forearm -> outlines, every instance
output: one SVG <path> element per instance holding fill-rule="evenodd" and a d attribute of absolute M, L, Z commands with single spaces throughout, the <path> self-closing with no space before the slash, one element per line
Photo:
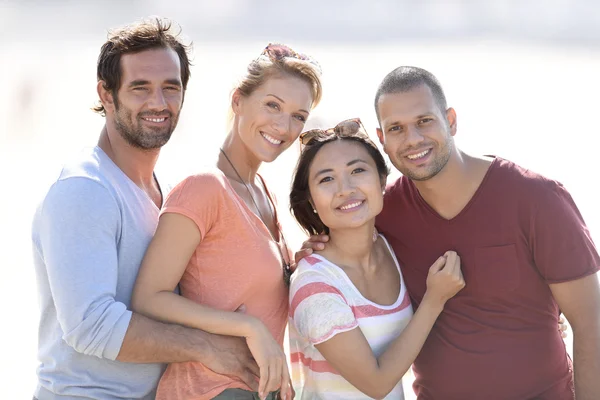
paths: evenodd
<path fill-rule="evenodd" d="M 123 362 L 140 363 L 164 363 L 194 361 L 205 362 L 209 360 L 213 352 L 213 348 L 210 342 L 211 334 L 195 329 L 156 321 L 134 312 L 120 350 L 116 359 Z"/>
<path fill-rule="evenodd" d="M 596 322 L 593 326 L 589 326 L 580 331 L 574 330 L 573 349 L 574 357 L 575 391 L 577 400 L 583 400 L 600 399 L 600 323 Z"/>
<path fill-rule="evenodd" d="M 248 336 L 254 327 L 258 320 L 253 317 L 240 313 L 219 310 L 205 305 L 200 304 L 172 292 L 165 291 L 152 294 L 131 303 L 134 310 L 150 318 L 165 322 L 177 324 L 201 330 L 210 333 L 223 335 L 243 337 Z"/>
<path fill-rule="evenodd" d="M 362 355 L 359 360 L 354 359 L 351 367 L 347 362 L 339 366 L 343 377 L 368 396 L 375 398 L 383 398 L 395 387 L 415 360 L 443 307 L 424 300 L 401 335 L 392 342 L 377 360 L 370 350 Z"/>
<path fill-rule="evenodd" d="M 394 340 L 382 355 L 378 359 L 379 370 L 381 377 L 381 384 L 387 387 L 391 390 L 408 370 L 411 366 L 421 350 L 431 330 L 443 308 L 443 305 L 439 305 L 424 298 L 422 302 L 409 323 L 399 337 Z"/>

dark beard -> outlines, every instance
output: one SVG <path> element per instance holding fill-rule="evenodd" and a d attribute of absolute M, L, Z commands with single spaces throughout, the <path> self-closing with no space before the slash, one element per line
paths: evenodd
<path fill-rule="evenodd" d="M 169 140 L 177 123 L 177 119 L 174 119 L 172 113 L 168 112 L 168 117 L 171 125 L 166 129 L 162 129 L 158 131 L 150 128 L 144 129 L 141 124 L 141 119 L 140 115 L 135 119 L 140 122 L 135 128 L 131 123 L 126 123 L 132 120 L 132 113 L 126 109 L 116 107 L 116 112 L 115 125 L 117 130 L 126 142 L 133 147 L 144 150 L 150 150 L 159 149 L 165 145 Z M 152 116 L 152 113 L 144 113 L 143 116 Z"/>

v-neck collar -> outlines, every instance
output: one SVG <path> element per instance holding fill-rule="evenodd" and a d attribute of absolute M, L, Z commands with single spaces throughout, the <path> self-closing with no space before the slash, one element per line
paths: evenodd
<path fill-rule="evenodd" d="M 275 226 L 277 230 L 277 239 L 273 236 L 269 228 L 263 220 L 250 209 L 243 199 L 235 190 L 229 181 L 226 175 L 219 169 L 217 169 L 222 176 L 225 182 L 229 188 L 233 193 L 235 197 L 245 210 L 250 214 L 257 220 L 260 221 L 260 225 L 264 228 L 269 236 L 273 241 L 279 245 L 281 245 L 283 239 L 280 230 L 277 209 L 276 207 L 270 191 L 267 187 L 261 175 L 257 173 L 271 206 L 273 210 L 273 215 Z"/>
<path fill-rule="evenodd" d="M 498 157 L 494 156 L 490 156 L 486 155 L 486 157 L 493 157 L 493 159 L 481 182 L 475 192 L 471 198 L 459 213 L 452 218 L 451 219 L 447 219 L 443 217 L 432 207 L 425 200 L 412 180 L 409 180 L 410 184 L 416 192 L 419 202 L 436 218 L 446 222 L 451 223 L 457 220 L 467 213 L 472 205 L 480 195 L 489 179 L 491 174 L 496 168 L 497 163 L 500 162 Z"/>
<path fill-rule="evenodd" d="M 158 186 L 161 196 L 162 202 L 161 207 L 157 207 L 156 203 L 150 198 L 150 196 L 137 185 L 131 179 L 115 162 L 105 153 L 103 149 L 96 145 L 94 148 L 94 150 L 102 160 L 106 161 L 110 165 L 115 169 L 116 173 L 120 174 L 129 184 L 137 193 L 143 196 L 152 204 L 156 211 L 159 211 L 164 203 L 165 198 L 165 194 L 161 185 L 154 171 L 153 172 L 153 177 Z"/>

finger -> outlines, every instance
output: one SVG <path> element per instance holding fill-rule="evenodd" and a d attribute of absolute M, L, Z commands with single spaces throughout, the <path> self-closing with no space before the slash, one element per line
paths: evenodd
<path fill-rule="evenodd" d="M 563 332 L 567 330 L 568 328 L 566 324 L 562 323 L 560 324 L 559 325 L 559 330 Z"/>
<path fill-rule="evenodd" d="M 429 274 L 434 274 L 440 271 L 444 266 L 446 262 L 446 257 L 444 256 L 440 256 L 429 269 Z"/>
<path fill-rule="evenodd" d="M 313 253 L 313 252 L 312 248 L 302 248 L 302 249 L 295 253 L 295 260 L 296 264 L 300 262 L 300 260 L 301 260 L 306 257 Z"/>
<path fill-rule="evenodd" d="M 280 388 L 281 384 L 281 365 L 279 359 L 276 359 L 269 363 L 269 377 L 265 391 L 265 396 L 274 391 Z"/>
<path fill-rule="evenodd" d="M 444 267 L 445 270 L 449 273 L 455 274 L 456 268 L 457 256 L 456 252 L 452 251 L 449 251 L 444 254 L 446 257 L 446 263 Z"/>
<path fill-rule="evenodd" d="M 281 389 L 280 393 L 284 396 L 283 397 L 284 400 L 288 400 L 292 399 L 293 395 L 292 394 L 292 390 L 289 373 L 287 365 L 288 364 L 284 362 L 284 364 L 282 370 L 282 382 Z"/>
<path fill-rule="evenodd" d="M 565 339 L 566 337 L 567 339 L 568 334 L 567 336 L 567 332 L 563 331 L 561 331 L 561 338 Z"/>
<path fill-rule="evenodd" d="M 559 321 L 558 319 L 559 324 L 564 324 L 565 322 L 564 315 L 561 314 L 559 317 Z"/>
<path fill-rule="evenodd" d="M 266 387 L 269 375 L 268 366 L 262 366 L 264 367 L 260 367 L 260 377 L 258 391 L 260 399 L 264 399 L 265 397 L 264 393 L 266 392 Z"/>
<path fill-rule="evenodd" d="M 310 237 L 307 241 L 308 242 L 318 242 L 325 243 L 329 241 L 329 236 L 326 234 L 321 234 L 317 235 L 314 235 Z"/>

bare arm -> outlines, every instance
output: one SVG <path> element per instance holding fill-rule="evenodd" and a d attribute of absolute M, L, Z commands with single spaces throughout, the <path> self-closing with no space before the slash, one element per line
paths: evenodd
<path fill-rule="evenodd" d="M 448 252 L 446 258 L 442 257 L 431 267 L 428 278 L 428 290 L 413 317 L 401 335 L 393 341 L 379 358 L 375 357 L 369 344 L 360 329 L 354 329 L 350 331 L 338 334 L 332 338 L 316 346 L 327 361 L 348 381 L 368 396 L 375 398 L 383 398 L 391 391 L 410 367 L 420 351 L 436 320 L 441 312 L 446 301 L 464 287 L 464 282 L 460 268 L 460 261 L 455 252 Z M 349 348 L 355 349 L 350 353 Z"/>
<path fill-rule="evenodd" d="M 191 258 L 201 241 L 201 234 L 195 222 L 186 216 L 175 213 L 166 213 L 161 216 L 155 235 L 148 248 L 141 265 L 132 296 L 132 309 L 146 316 L 166 322 L 174 323 L 216 334 L 244 337 L 260 369 L 259 392 L 276 390 L 283 385 L 285 392 L 289 390 L 289 375 L 285 361 L 285 353 L 262 322 L 256 318 L 245 314 L 232 311 L 224 311 L 200 304 L 174 293 L 174 289 L 180 280 Z"/>
<path fill-rule="evenodd" d="M 550 288 L 556 301 L 572 327 L 573 333 L 575 388 L 577 400 L 600 399 L 600 287 L 598 273 L 592 275 L 573 281 L 556 284 L 550 284 Z"/>
<path fill-rule="evenodd" d="M 245 383 L 254 390 L 258 390 L 258 383 L 259 369 L 243 339 L 226 336 L 213 335 L 200 330 L 177 325 L 167 324 L 150 319 L 134 312 L 117 359 L 122 362 L 143 363 L 163 363 L 197 361 L 202 363 L 215 372 L 239 377 Z"/>
<path fill-rule="evenodd" d="M 243 337 L 250 336 L 258 321 L 253 317 L 240 313 L 220 310 L 200 304 L 174 293 L 176 287 L 184 273 L 190 259 L 201 240 L 200 231 L 192 220 L 184 215 L 173 213 L 166 213 L 161 216 L 155 235 L 148 248 L 141 265 L 132 296 L 132 306 L 133 310 L 149 317 L 166 322 L 176 323 L 206 331 L 211 333 Z"/>

